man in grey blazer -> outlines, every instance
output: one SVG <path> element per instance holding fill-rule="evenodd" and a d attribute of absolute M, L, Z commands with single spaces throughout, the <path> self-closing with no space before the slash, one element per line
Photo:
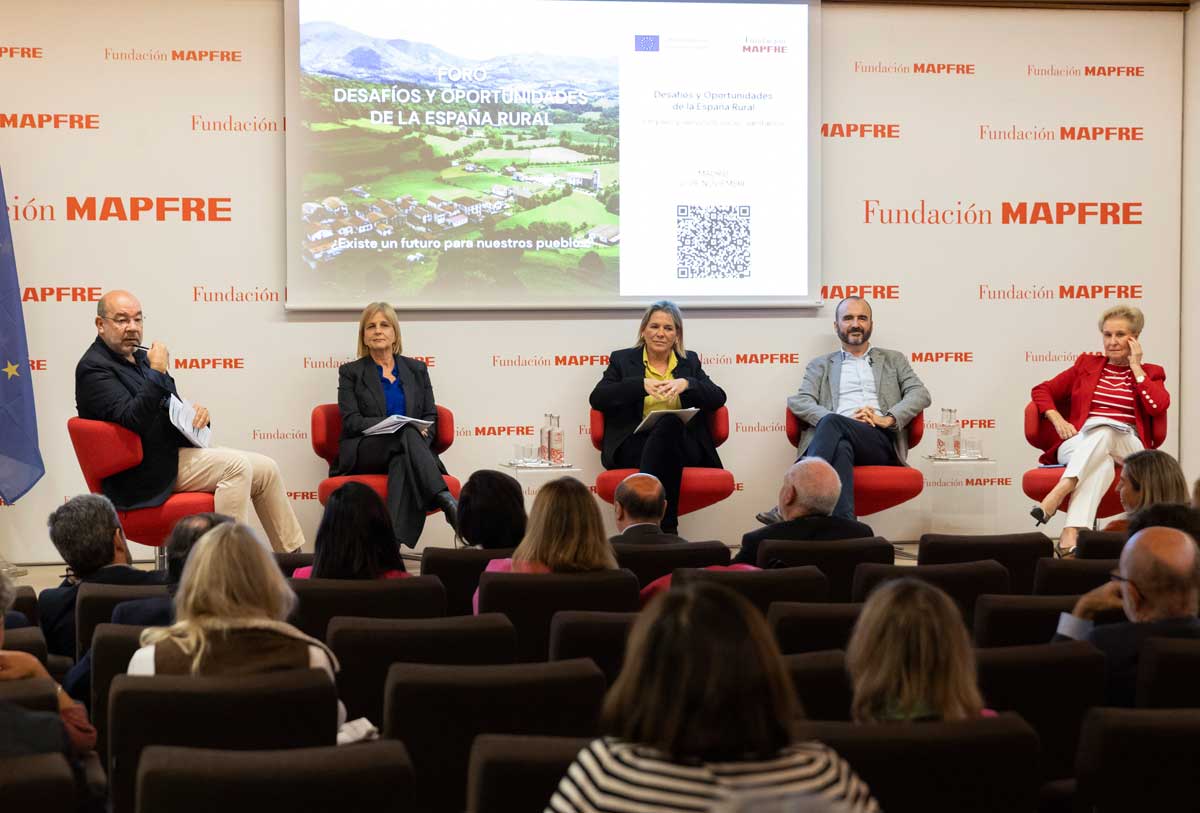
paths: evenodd
<path fill-rule="evenodd" d="M 853 467 L 857 465 L 906 465 L 907 441 L 906 426 L 931 403 L 930 395 L 902 353 L 870 346 L 873 325 L 871 304 L 857 296 L 843 299 L 835 310 L 834 327 L 842 349 L 813 359 L 808 363 L 799 391 L 788 399 L 788 409 L 807 425 L 798 445 L 798 457 L 822 457 L 834 467 L 842 484 L 841 495 L 831 516 L 854 520 Z M 759 521 L 777 522 L 774 510 L 758 515 Z"/>

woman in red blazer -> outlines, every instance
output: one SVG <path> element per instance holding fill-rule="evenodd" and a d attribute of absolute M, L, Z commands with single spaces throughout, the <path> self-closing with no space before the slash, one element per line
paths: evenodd
<path fill-rule="evenodd" d="M 1082 354 L 1071 368 L 1032 388 L 1031 397 L 1039 412 L 1052 424 L 1061 440 L 1041 456 L 1040 463 L 1067 465 L 1060 482 L 1031 513 L 1039 525 L 1049 520 L 1069 493 L 1072 497 L 1058 546 L 1065 551 L 1073 549 L 1080 528 L 1092 528 L 1100 501 L 1114 479 L 1114 462 L 1122 462 L 1126 456 L 1151 444 L 1153 420 L 1166 414 L 1171 399 L 1164 385 L 1165 374 L 1162 367 L 1143 363 L 1143 350 L 1138 338 L 1144 325 L 1144 314 L 1136 307 L 1120 305 L 1105 310 L 1099 321 L 1103 341 L 1104 355 Z M 1069 417 L 1064 417 L 1059 407 L 1068 411 Z"/>

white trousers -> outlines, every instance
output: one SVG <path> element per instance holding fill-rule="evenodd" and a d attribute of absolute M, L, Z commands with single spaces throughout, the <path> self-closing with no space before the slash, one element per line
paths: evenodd
<path fill-rule="evenodd" d="M 214 493 L 215 511 L 231 516 L 238 522 L 248 523 L 251 502 L 263 526 L 273 551 L 298 551 L 304 544 L 303 534 L 283 486 L 278 466 L 272 459 L 258 453 L 222 448 L 203 448 L 181 447 L 175 492 L 192 491 Z"/>
<path fill-rule="evenodd" d="M 1123 431 L 1107 425 L 1090 426 L 1085 422 L 1084 429 L 1061 444 L 1057 452 L 1058 462 L 1067 465 L 1062 477 L 1077 477 L 1078 483 L 1071 493 L 1064 526 L 1091 529 L 1094 525 L 1099 504 L 1114 480 L 1116 463 L 1122 462 L 1127 455 L 1144 448 L 1135 431 Z"/>

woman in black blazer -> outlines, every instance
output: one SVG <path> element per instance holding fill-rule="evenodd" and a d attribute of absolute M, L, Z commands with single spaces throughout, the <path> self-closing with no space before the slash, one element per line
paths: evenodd
<path fill-rule="evenodd" d="M 359 321 L 358 360 L 339 366 L 338 403 L 342 424 L 338 463 L 331 468 L 331 476 L 386 473 L 388 477 L 387 504 L 397 542 L 414 548 L 424 526 L 426 511 L 439 507 L 453 528 L 456 521 L 456 503 L 442 476 L 446 471 L 431 446 L 436 433 L 437 410 L 427 368 L 423 362 L 400 355 L 402 347 L 396 311 L 386 302 L 375 302 L 365 307 Z M 392 434 L 365 436 L 363 432 L 394 413 L 433 422 L 427 429 L 408 423 Z"/>
<path fill-rule="evenodd" d="M 604 413 L 605 421 L 602 462 L 607 469 L 635 467 L 660 479 L 667 495 L 667 509 L 661 525 L 663 532 L 676 533 L 678 524 L 677 512 L 682 469 L 686 466 L 723 468 L 706 422 L 707 415 L 697 415 L 686 425 L 674 415 L 662 418 L 648 431 L 634 432 L 645 416 L 655 410 L 697 407 L 706 413 L 720 408 L 726 401 L 725 392 L 705 375 L 697 353 L 684 350 L 682 313 L 674 303 L 666 300 L 653 303 L 643 314 L 635 347 L 611 352 L 609 365 L 590 397 L 590 406 Z"/>

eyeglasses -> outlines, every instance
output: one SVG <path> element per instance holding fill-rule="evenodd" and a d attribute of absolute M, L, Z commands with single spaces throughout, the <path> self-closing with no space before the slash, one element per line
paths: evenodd
<path fill-rule="evenodd" d="M 131 323 L 140 329 L 144 323 L 144 316 L 139 314 L 131 318 L 124 315 L 120 315 L 115 318 L 103 316 L 102 319 L 109 321 L 123 329 L 127 328 Z"/>
<path fill-rule="evenodd" d="M 1110 581 L 1116 581 L 1116 582 L 1129 584 L 1140 591 L 1140 589 L 1133 580 L 1123 576 L 1117 571 L 1114 571 L 1109 574 Z"/>

